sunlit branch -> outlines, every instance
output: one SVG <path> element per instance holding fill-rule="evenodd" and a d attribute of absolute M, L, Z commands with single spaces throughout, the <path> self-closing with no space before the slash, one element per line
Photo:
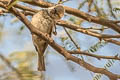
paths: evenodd
<path fill-rule="evenodd" d="M 59 45 L 56 43 L 55 43 L 53 39 L 49 37 L 49 35 L 43 33 L 34 27 L 28 20 L 24 15 L 25 14 L 23 14 L 14 8 L 11 8 L 10 11 L 11 13 L 15 13 L 13 14 L 20 19 L 26 26 L 27 28 L 28 26 L 28 28 L 31 32 L 32 34 L 36 34 L 37 35 L 43 39 L 53 48 L 66 58 L 68 60 L 70 60 L 78 64 L 91 71 L 96 73 L 100 73 L 105 75 L 109 77 L 111 79 L 118 80 L 116 79 L 120 78 L 120 75 L 114 74 L 111 72 L 103 68 L 98 68 L 80 59 L 74 56 L 73 56 L 63 48 Z"/>

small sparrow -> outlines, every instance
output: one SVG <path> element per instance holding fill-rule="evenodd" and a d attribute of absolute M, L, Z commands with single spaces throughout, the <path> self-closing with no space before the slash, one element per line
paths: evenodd
<path fill-rule="evenodd" d="M 33 27 L 35 27 L 42 32 L 45 33 L 49 34 L 50 38 L 52 33 L 53 33 L 53 28 L 54 30 L 56 20 L 57 20 L 61 19 L 64 15 L 64 13 L 65 11 L 63 6 L 61 5 L 55 5 L 55 6 L 45 9 L 40 10 L 39 12 L 34 15 L 33 15 L 31 23 L 35 26 Z M 38 53 L 38 70 L 41 71 L 45 71 L 45 64 L 44 57 L 44 53 L 48 45 L 48 43 L 41 38 L 34 34 L 32 34 L 32 38 L 34 46 L 35 46 L 36 50 Z"/>

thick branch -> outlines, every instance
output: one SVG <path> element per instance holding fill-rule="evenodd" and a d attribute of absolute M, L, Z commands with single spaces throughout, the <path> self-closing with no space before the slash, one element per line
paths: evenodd
<path fill-rule="evenodd" d="M 28 27 L 32 34 L 36 34 L 37 35 L 43 39 L 53 48 L 66 58 L 68 60 L 70 60 L 76 63 L 77 63 L 87 69 L 93 72 L 98 73 L 104 74 L 108 76 L 110 79 L 117 80 L 119 77 L 120 79 L 120 75 L 114 74 L 106 70 L 107 69 L 99 68 L 95 67 L 88 63 L 74 56 L 73 56 L 63 48 L 59 45 L 56 43 L 55 43 L 53 39 L 48 36 L 50 35 L 48 35 L 44 33 L 43 33 L 35 28 L 28 20 L 24 15 L 24 14 L 21 13 L 14 8 L 13 8 L 9 10 L 13 13 L 15 13 L 13 14 L 17 17 Z"/>
<path fill-rule="evenodd" d="M 116 24 L 112 22 L 110 21 L 112 20 L 109 20 L 97 17 L 90 15 L 79 10 L 65 6 L 64 7 L 65 9 L 68 14 L 72 14 L 73 15 L 81 18 L 86 20 L 90 22 L 92 22 L 106 26 L 113 29 L 114 30 L 120 33 L 120 26 L 119 26 Z M 55 5 L 55 4 L 42 1 L 32 0 L 31 2 L 29 1 L 25 1 L 25 3 L 28 3 L 33 5 L 47 8 L 48 7 Z"/>
<path fill-rule="evenodd" d="M 69 28 L 78 32 L 82 32 L 82 33 L 90 35 L 95 37 L 102 38 L 120 38 L 120 35 L 110 35 L 104 34 L 100 34 L 96 32 L 93 32 L 81 27 L 78 25 L 73 24 L 69 22 L 61 20 L 57 21 L 57 24 L 61 26 L 63 26 Z M 16 4 L 15 7 L 19 8 L 19 9 L 31 11 L 36 13 L 36 12 L 40 11 L 35 9 L 34 9 L 24 6 Z M 31 15 L 33 14 L 32 12 Z"/>
<path fill-rule="evenodd" d="M 79 64 L 80 65 L 89 70 L 96 73 L 99 73 L 107 75 L 110 79 L 114 80 L 118 80 L 116 79 L 120 78 L 120 75 L 114 74 L 102 68 L 99 68 L 95 67 L 88 63 L 74 56 L 73 56 L 63 48 L 57 44 L 55 43 L 53 39 L 49 37 L 49 35 L 43 33 L 38 30 L 29 22 L 25 16 L 14 8 L 13 8 L 9 10 L 11 11 L 10 12 L 14 14 L 15 16 L 16 14 L 16 18 L 17 17 L 28 27 L 32 34 L 35 34 L 39 36 L 45 40 L 50 46 L 51 44 L 51 48 L 52 47 L 56 50 L 67 59 Z"/>
<path fill-rule="evenodd" d="M 92 36 L 102 39 L 100 38 L 120 38 L 120 35 L 112 35 L 104 34 L 100 34 L 96 32 L 91 31 L 81 27 L 79 25 L 73 24 L 67 21 L 59 20 L 58 22 L 57 20 L 57 25 L 64 26 L 65 27 L 76 31 L 79 32 Z M 35 9 L 34 9 L 24 6 L 16 4 L 15 7 L 16 7 L 25 11 L 26 12 L 22 12 L 27 15 L 32 15 L 36 12 L 40 11 Z M 120 42 L 116 40 L 108 39 L 104 39 L 105 41 L 116 44 L 116 45 L 120 45 Z M 6 6 L 4 4 L 0 3 L 0 5 L 2 8 L 6 8 Z M 27 10 L 28 10 L 28 11 L 27 12 Z M 31 11 L 31 12 L 30 13 L 30 11 Z M 34 12 L 34 13 L 33 13 L 33 12 Z"/>
<path fill-rule="evenodd" d="M 105 19 L 93 16 L 88 14 L 76 9 L 65 6 L 64 7 L 65 9 L 68 14 L 72 14 L 73 15 L 81 18 L 86 20 L 90 22 L 92 22 L 106 26 L 113 29 L 114 30 L 120 33 L 120 26 L 114 23 L 110 20 Z M 55 4 L 42 1 L 32 0 L 31 1 L 27 0 L 23 2 L 37 6 L 44 7 L 45 8 L 55 5 Z M 2 0 L 1 0 L 3 2 L 7 2 Z M 18 7 L 18 6 L 17 5 L 17 7 Z"/>

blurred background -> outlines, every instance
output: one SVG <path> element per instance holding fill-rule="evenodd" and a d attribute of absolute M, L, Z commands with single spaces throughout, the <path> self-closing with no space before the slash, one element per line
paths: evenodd
<path fill-rule="evenodd" d="M 37 53 L 32 42 L 32 40 L 30 32 L 25 26 L 22 22 L 21 22 L 14 16 L 10 14 L 5 14 L 0 16 L 0 52 L 3 56 L 2 56 L 0 56 L 0 80 L 17 80 L 19 76 L 18 74 L 21 74 L 18 72 L 24 73 L 21 75 L 25 78 L 22 80 L 40 80 L 41 75 L 40 77 L 38 70 L 37 72 Z M 106 76 L 102 75 L 99 79 L 94 79 L 95 76 L 100 74 L 96 74 L 92 72 L 91 72 L 75 63 L 70 61 L 67 61 L 63 56 L 59 54 L 53 49 L 49 46 L 48 47 L 45 53 L 46 63 L 46 73 L 45 71 L 46 80 L 109 80 Z M 94 37 L 86 35 L 82 33 L 78 32 L 68 29 L 66 29 L 69 33 L 78 46 L 83 51 L 87 51 L 93 53 L 100 53 L 100 55 L 110 56 L 119 55 L 120 53 L 120 46 L 110 43 L 108 43 L 104 41 L 100 42 L 100 40 Z M 85 12 L 89 14 L 103 18 L 114 20 L 119 20 L 120 15 L 120 11 L 113 11 L 112 15 L 110 11 L 111 9 L 109 5 L 109 0 L 93 0 L 93 3 L 91 4 L 90 0 L 69 0 L 62 4 L 79 10 Z M 85 61 L 97 67 L 102 67 L 102 68 L 106 66 L 107 62 L 112 64 L 108 65 L 108 70 L 114 73 L 119 74 L 120 74 L 119 65 L 120 67 L 120 62 L 116 60 L 107 60 L 103 59 L 99 60 L 98 59 L 86 56 L 83 56 Z M 64 29 L 62 26 L 57 26 L 57 35 L 52 36 L 56 43 L 57 43 L 62 46 L 66 49 L 69 50 L 73 50 L 77 49 L 75 45 L 73 43 L 69 38 Z M 65 16 L 61 19 L 64 20 L 69 21 L 73 23 L 81 26 L 85 28 L 92 28 L 90 27 L 98 28 L 102 28 L 106 26 L 104 26 L 89 22 L 71 15 L 65 13 Z M 120 2 L 119 0 L 110 0 L 110 1 L 112 5 L 112 10 L 115 8 L 119 8 Z M 115 34 L 117 33 L 110 29 L 106 29 L 104 30 L 96 30 L 97 32 L 111 34 Z M 41 8 L 33 6 L 23 3 L 18 3 L 20 4 L 34 8 L 40 10 Z M 59 1 L 57 0 L 42 0 L 49 2 L 56 3 Z M 28 19 L 31 20 L 31 16 L 27 16 Z M 76 55 L 76 56 L 81 58 L 81 56 L 80 55 Z M 5 59 L 2 57 L 4 56 L 6 58 Z M 7 59 L 9 61 L 4 61 Z"/>

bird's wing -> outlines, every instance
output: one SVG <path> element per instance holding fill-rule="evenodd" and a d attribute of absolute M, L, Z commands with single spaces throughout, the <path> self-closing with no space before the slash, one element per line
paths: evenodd
<path fill-rule="evenodd" d="M 47 13 L 46 11 L 42 10 L 41 11 L 34 15 L 31 22 L 34 26 L 35 27 L 39 30 L 44 33 L 48 33 L 51 37 L 52 30 L 53 32 L 54 22 Z M 32 39 L 36 49 L 38 53 L 38 70 L 43 71 L 45 70 L 44 53 L 48 45 L 48 43 L 38 36 L 34 34 L 32 34 Z"/>

